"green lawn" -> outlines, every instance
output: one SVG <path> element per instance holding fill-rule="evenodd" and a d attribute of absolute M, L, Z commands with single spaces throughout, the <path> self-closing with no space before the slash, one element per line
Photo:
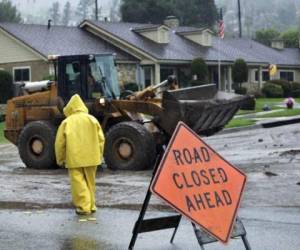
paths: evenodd
<path fill-rule="evenodd" d="M 282 107 L 279 107 L 276 105 L 280 104 L 284 104 L 284 102 L 285 98 L 257 98 L 256 101 L 256 108 L 255 112 L 259 112 L 263 111 L 263 106 L 266 104 L 271 107 L 272 110 L 278 109 L 282 109 Z M 297 103 L 300 103 L 300 98 L 294 98 Z"/>
<path fill-rule="evenodd" d="M 300 109 L 296 108 L 292 109 L 285 109 L 281 111 L 273 113 L 269 113 L 268 115 L 268 113 L 263 115 L 258 115 L 257 118 L 264 118 L 281 117 L 287 117 L 300 115 Z"/>
<path fill-rule="evenodd" d="M 237 119 L 233 119 L 224 127 L 227 128 L 241 127 L 253 125 L 255 124 L 255 121 L 250 119 L 236 118 Z"/>
<path fill-rule="evenodd" d="M 4 128 L 4 122 L 3 122 L 1 123 L 0 124 L 0 144 L 3 143 L 7 142 L 7 141 L 4 136 L 4 130 L 3 132 Z"/>
<path fill-rule="evenodd" d="M 256 101 L 256 109 L 252 111 L 250 110 L 241 110 L 236 114 L 238 115 L 242 115 L 260 112 L 264 111 L 263 110 L 264 105 L 267 105 L 273 110 L 283 109 L 284 110 L 272 113 L 267 113 L 263 115 L 258 115 L 255 117 L 259 118 L 263 118 L 284 117 L 288 117 L 300 115 L 300 109 L 296 108 L 292 109 L 287 109 L 284 107 L 278 107 L 277 105 L 281 104 L 285 104 L 284 103 L 285 98 L 257 98 Z M 251 119 L 247 118 L 238 118 L 231 120 L 231 122 L 225 127 L 228 128 L 239 127 L 252 125 L 255 124 L 255 121 Z M 297 103 L 300 103 L 300 98 L 294 98 Z"/>
<path fill-rule="evenodd" d="M 263 110 L 264 105 L 268 105 L 271 109 L 272 110 L 282 109 L 284 107 L 279 107 L 276 105 L 280 104 L 284 104 L 284 102 L 285 98 L 257 98 L 256 101 L 256 106 L 255 110 L 251 111 L 252 110 L 239 110 L 238 115 L 242 115 L 247 114 L 258 112 L 262 112 Z M 300 98 L 294 98 L 297 103 L 300 103 Z"/>

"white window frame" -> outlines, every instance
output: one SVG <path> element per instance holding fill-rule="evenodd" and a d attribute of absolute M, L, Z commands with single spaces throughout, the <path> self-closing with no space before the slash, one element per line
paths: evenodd
<path fill-rule="evenodd" d="M 15 79 L 15 70 L 22 69 L 29 69 L 29 81 L 30 83 L 32 78 L 31 75 L 31 66 L 19 66 L 17 67 L 13 67 L 13 81 L 16 82 Z"/>
<path fill-rule="evenodd" d="M 142 68 L 143 80 L 144 80 L 143 84 L 145 88 L 146 86 L 145 72 L 145 68 L 149 68 L 150 70 L 150 74 L 151 80 L 150 78 L 151 84 L 148 86 L 152 86 L 154 82 L 154 69 L 152 65 L 143 65 Z"/>
<path fill-rule="evenodd" d="M 259 74 L 259 71 L 260 70 L 256 69 L 254 71 L 254 81 L 252 82 L 256 83 L 260 82 L 259 81 L 255 79 L 256 73 L 257 71 L 257 75 L 258 73 Z M 269 72 L 269 70 L 267 69 L 263 69 L 262 68 L 261 73 L 262 75 L 264 71 L 265 72 Z M 266 81 L 262 80 L 262 83 L 266 83 Z M 261 79 L 263 79 L 263 75 L 261 77 Z M 271 81 L 271 76 L 269 77 L 270 79 Z M 258 75 L 258 77 L 259 79 L 259 75 Z"/>
<path fill-rule="evenodd" d="M 293 73 L 293 81 L 290 82 L 294 82 L 295 81 L 296 71 L 294 70 L 287 70 L 281 69 L 283 70 L 279 70 L 279 77 L 281 80 L 280 75 L 282 72 L 289 72 Z"/>

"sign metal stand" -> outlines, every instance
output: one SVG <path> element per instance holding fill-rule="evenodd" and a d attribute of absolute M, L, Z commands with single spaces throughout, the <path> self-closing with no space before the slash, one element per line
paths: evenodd
<path fill-rule="evenodd" d="M 246 177 L 236 168 L 231 165 L 208 146 L 191 130 L 184 123 L 179 123 L 171 139 L 167 149 L 164 148 L 157 158 L 155 164 L 153 173 L 138 219 L 135 224 L 132 234 L 132 237 L 128 249 L 131 250 L 133 249 L 139 233 L 144 233 L 167 229 L 174 229 L 170 242 L 173 243 L 176 234 L 183 215 L 190 219 L 197 240 L 202 250 L 204 250 L 204 245 L 215 242 L 219 240 L 225 243 L 231 238 L 241 237 L 246 250 L 252 250 L 246 236 L 246 231 L 242 222 L 239 218 L 235 218 L 236 213 L 240 199 L 240 192 L 242 192 L 244 187 Z M 170 171 L 173 171 L 173 163 L 168 163 L 169 153 L 175 143 L 176 144 L 174 156 L 178 148 L 186 145 L 185 143 L 197 145 L 198 148 L 202 143 L 207 149 L 207 156 L 210 149 L 209 155 L 213 157 L 213 165 L 222 163 L 223 169 L 218 168 L 220 174 L 220 178 L 224 180 L 224 186 L 228 183 L 229 176 L 236 177 L 235 181 L 239 184 L 239 188 L 233 190 L 232 194 L 234 198 L 229 200 L 229 204 L 233 204 L 231 212 L 227 218 L 227 224 L 226 231 L 222 231 L 223 234 L 215 233 L 216 229 L 212 230 L 208 230 L 207 224 L 203 223 L 203 218 L 205 218 L 211 214 L 198 214 L 195 220 L 195 215 L 191 216 L 180 208 L 181 204 L 174 205 L 173 200 L 176 201 L 177 197 L 172 196 L 173 192 L 170 193 L 170 189 L 166 190 L 165 185 L 168 181 Z M 178 211 L 175 215 L 163 217 L 144 219 L 152 194 L 153 192 Z M 177 138 L 183 137 L 185 141 L 190 136 L 191 138 L 188 142 L 178 143 Z M 216 228 L 225 227 L 217 223 L 216 218 L 214 221 Z M 173 181 L 176 176 L 177 173 L 173 174 Z M 169 195 L 174 200 L 167 199 Z M 219 183 L 218 180 L 214 179 L 215 183 Z M 218 202 L 221 202 L 219 195 L 218 197 Z M 166 191 L 168 192 L 166 195 L 162 196 Z M 213 172 L 213 179 L 215 176 L 215 172 Z M 176 183 L 177 187 L 182 188 L 183 186 L 178 187 L 178 183 Z M 226 194 L 230 195 L 229 190 Z M 226 232 L 226 238 L 223 236 Z M 225 206 L 224 202 L 220 203 Z M 164 175 L 164 179 L 160 177 Z M 217 171 L 212 168 L 212 171 Z M 189 169 L 193 167 L 191 165 Z"/>
<path fill-rule="evenodd" d="M 174 228 L 173 234 L 170 240 L 170 243 L 173 244 L 180 222 L 182 218 L 182 215 L 176 215 L 165 217 L 154 218 L 143 220 L 146 213 L 152 194 L 150 190 L 151 185 L 163 155 L 163 151 L 157 158 L 151 181 L 147 191 L 138 219 L 135 224 L 132 234 L 132 237 L 129 245 L 128 250 L 133 250 L 139 233 L 143 233 L 161 230 Z M 201 250 L 205 250 L 204 245 L 212 243 L 217 242 L 217 240 L 206 232 L 200 228 L 195 225 L 197 224 L 191 223 L 193 227 L 195 235 L 200 246 Z M 251 247 L 246 236 L 246 231 L 242 222 L 241 219 L 237 218 L 235 226 L 234 226 L 231 238 L 241 237 L 244 244 L 246 250 L 251 250 Z"/>

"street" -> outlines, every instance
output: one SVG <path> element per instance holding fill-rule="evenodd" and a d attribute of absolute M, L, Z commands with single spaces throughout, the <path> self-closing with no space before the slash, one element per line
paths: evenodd
<path fill-rule="evenodd" d="M 111 171 L 105 168 L 98 171 L 97 182 L 97 200 L 98 212 L 96 213 L 97 221 L 79 222 L 71 206 L 68 175 L 66 170 L 62 169 L 52 170 L 38 170 L 26 169 L 19 158 L 16 147 L 10 144 L 2 144 L 0 148 L 0 190 L 0 222 L 2 226 L 0 230 L 1 249 L 127 249 L 130 239 L 132 230 L 148 187 L 152 171 L 134 172 Z M 299 124 L 295 124 L 276 128 L 248 130 L 232 133 L 223 133 L 204 140 L 227 160 L 244 171 L 247 175 L 248 179 L 245 192 L 238 215 L 243 221 L 248 234 L 248 239 L 253 249 L 288 250 L 295 250 L 299 248 L 300 242 L 300 169 L 300 131 Z M 179 227 L 173 246 L 169 242 L 173 230 L 167 230 L 139 235 L 136 245 L 136 249 L 195 249 L 199 248 L 190 223 L 184 219 Z M 150 203 L 148 217 L 165 216 L 173 210 L 159 200 L 153 197 Z M 241 240 L 232 240 L 226 249 L 244 249 Z M 206 249 L 225 249 L 220 243 L 207 245 Z"/>

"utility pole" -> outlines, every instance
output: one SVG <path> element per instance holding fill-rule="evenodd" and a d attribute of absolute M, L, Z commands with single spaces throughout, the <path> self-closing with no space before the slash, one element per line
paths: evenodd
<path fill-rule="evenodd" d="M 97 22 L 98 20 L 98 0 L 95 0 L 95 18 Z"/>
<path fill-rule="evenodd" d="M 239 26 L 239 37 L 242 38 L 242 30 L 241 15 L 241 7 L 240 0 L 238 0 L 238 12 Z"/>

